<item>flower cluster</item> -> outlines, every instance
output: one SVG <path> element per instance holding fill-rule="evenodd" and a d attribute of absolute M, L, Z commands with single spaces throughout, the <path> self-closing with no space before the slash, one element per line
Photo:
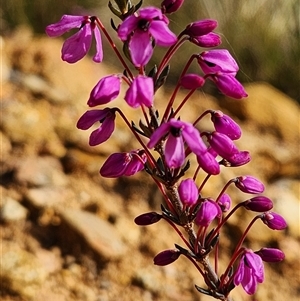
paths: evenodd
<path fill-rule="evenodd" d="M 90 136 L 89 145 L 95 146 L 107 141 L 114 132 L 116 116 L 121 117 L 140 145 L 140 148 L 110 155 L 100 169 L 101 176 L 112 178 L 131 176 L 144 169 L 157 185 L 164 197 L 161 213 L 154 212 L 144 213 L 135 219 L 136 225 L 145 226 L 156 223 L 162 219 L 168 222 L 180 236 L 185 246 L 175 245 L 175 249 L 166 250 L 158 254 L 154 259 L 155 265 L 166 265 L 172 263 L 182 255 L 188 258 L 194 265 L 202 276 L 207 288 L 196 286 L 197 291 L 222 300 L 230 300 L 230 292 L 240 284 L 248 294 L 254 294 L 258 284 L 264 281 L 264 270 L 263 261 L 274 262 L 283 260 L 284 254 L 279 249 L 265 248 L 255 251 L 242 246 L 247 234 L 254 223 L 259 219 L 272 230 L 282 230 L 287 226 L 284 218 L 271 210 L 273 205 L 271 200 L 261 195 L 265 189 L 263 183 L 251 175 L 238 176 L 228 181 L 224 188 L 213 197 L 203 195 L 203 188 L 209 179 L 221 173 L 222 169 L 244 165 L 250 161 L 250 153 L 245 150 L 239 150 L 235 143 L 241 136 L 241 128 L 234 120 L 222 112 L 209 109 L 199 114 L 198 119 L 191 121 L 182 121 L 179 113 L 193 93 L 205 85 L 207 79 L 211 80 L 224 95 L 238 99 L 248 96 L 243 87 L 236 77 L 239 68 L 235 60 L 226 49 L 209 49 L 221 45 L 221 38 L 214 30 L 218 25 L 216 20 L 207 19 L 193 22 L 177 35 L 170 30 L 167 14 L 174 13 L 182 6 L 184 0 L 163 0 L 161 8 L 151 7 L 141 8 L 141 2 L 136 6 L 127 0 L 121 1 L 115 0 L 115 6 L 109 1 L 111 12 L 120 19 L 120 24 L 111 23 L 116 32 L 116 37 L 123 42 L 123 54 L 119 51 L 99 18 L 95 16 L 78 16 L 64 15 L 60 21 L 47 27 L 45 32 L 51 37 L 59 36 L 77 27 L 77 32 L 65 41 L 62 48 L 62 59 L 69 63 L 74 63 L 83 58 L 90 50 L 93 35 L 96 42 L 96 53 L 92 59 L 99 64 L 103 58 L 101 34 L 105 36 L 125 70 L 117 74 L 110 74 L 100 79 L 91 92 L 86 104 L 91 108 L 80 117 L 77 124 L 78 129 L 86 130 L 97 124 Z M 249 224 L 235 246 L 226 270 L 221 274 L 218 270 L 218 251 L 221 244 L 222 229 L 229 219 L 240 207 L 258 213 Z M 170 69 L 170 64 L 178 49 L 188 42 L 205 49 L 190 55 L 164 111 L 159 113 L 154 107 L 156 92 L 167 80 Z M 101 107 L 121 96 L 132 109 L 140 109 L 142 118 L 138 127 L 126 117 L 120 108 Z M 225 192 L 230 185 L 234 185 L 239 191 L 253 196 L 232 207 L 231 196 Z M 167 47 L 167 51 L 159 63 L 147 73 L 155 46 Z M 199 131 L 197 126 L 205 116 L 210 116 L 214 131 Z M 188 90 L 187 94 L 177 108 L 173 107 L 179 89 Z M 193 61 L 199 66 L 199 74 L 187 72 Z M 197 183 L 198 173 L 202 173 L 207 176 L 201 184 Z M 208 260 L 210 253 L 214 253 L 215 267 Z M 186 177 L 187 170 L 192 171 L 193 177 Z M 121 92 L 122 84 L 126 87 L 123 96 Z"/>

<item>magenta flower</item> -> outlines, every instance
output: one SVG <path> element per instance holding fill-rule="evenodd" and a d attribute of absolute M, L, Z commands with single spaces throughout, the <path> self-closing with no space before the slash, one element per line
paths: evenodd
<path fill-rule="evenodd" d="M 256 177 L 248 176 L 239 176 L 241 177 L 237 177 L 234 182 L 236 187 L 240 189 L 243 192 L 253 194 L 258 194 L 263 192 L 265 188 L 262 182 L 255 178 Z"/>
<path fill-rule="evenodd" d="M 165 159 L 166 163 L 169 168 L 178 168 L 182 166 L 185 159 L 185 154 L 184 143 L 185 141 L 191 151 L 197 155 L 201 155 L 207 151 L 207 149 L 198 131 L 192 124 L 178 120 L 174 119 L 170 119 L 170 121 L 164 123 L 158 128 L 155 131 L 150 138 L 150 140 L 147 147 L 152 148 L 156 146 L 158 142 L 162 141 L 167 134 L 168 136 L 167 140 L 165 144 Z"/>
<path fill-rule="evenodd" d="M 215 47 L 220 45 L 222 41 L 221 42 L 221 38 L 218 34 L 211 32 L 210 33 L 200 36 L 192 37 L 188 40 L 198 46 L 206 48 Z"/>
<path fill-rule="evenodd" d="M 260 250 L 255 252 L 255 253 L 261 257 L 263 261 L 268 262 L 278 262 L 282 261 L 285 257 L 285 255 L 281 250 L 274 248 L 261 248 Z"/>
<path fill-rule="evenodd" d="M 230 196 L 228 194 L 224 193 L 219 199 L 218 201 L 218 205 L 219 205 L 222 211 L 222 212 L 226 212 L 230 209 L 232 201 L 231 200 Z"/>
<path fill-rule="evenodd" d="M 140 105 L 144 105 L 147 107 L 151 107 L 153 104 L 154 92 L 154 88 L 153 79 L 150 77 L 145 76 L 141 75 L 138 75 L 132 82 L 129 88 L 126 93 L 125 98 L 126 101 L 131 107 L 136 108 L 140 106 Z"/>
<path fill-rule="evenodd" d="M 118 29 L 118 36 L 124 42 L 129 40 L 129 48 L 133 64 L 137 67 L 145 66 L 149 61 L 152 56 L 153 52 L 152 40 L 154 40 L 157 45 L 169 47 L 178 41 L 176 35 L 169 30 L 168 25 L 168 20 L 162 13 L 160 9 L 153 7 L 147 7 L 139 10 L 139 15 L 134 14 L 125 19 Z"/>
<path fill-rule="evenodd" d="M 170 250 L 166 250 L 161 252 L 154 257 L 154 263 L 155 265 L 164 266 L 172 263 L 178 259 L 181 254 L 181 252 L 177 249 L 174 249 Z"/>
<path fill-rule="evenodd" d="M 109 139 L 114 130 L 115 126 L 114 122 L 115 118 L 115 111 L 112 109 L 106 108 L 103 110 L 90 110 L 83 114 L 80 118 L 77 123 L 77 128 L 84 130 L 89 129 L 94 123 L 98 122 L 100 123 L 100 127 L 92 132 L 90 136 L 89 143 L 92 146 L 94 146 L 102 143 Z"/>
<path fill-rule="evenodd" d="M 240 126 L 231 118 L 227 115 L 220 111 L 212 111 L 211 115 L 211 119 L 217 132 L 224 134 L 230 138 L 232 140 L 236 140 L 240 138 L 242 133 L 241 130 Z"/>
<path fill-rule="evenodd" d="M 275 230 L 282 230 L 286 228 L 287 226 L 287 224 L 284 218 L 280 215 L 274 212 L 265 212 L 261 217 L 262 220 L 270 229 Z"/>
<path fill-rule="evenodd" d="M 93 89 L 90 94 L 90 97 L 87 103 L 90 107 L 94 107 L 94 106 L 106 104 L 114 99 L 118 96 L 120 91 L 121 81 L 120 77 L 117 75 L 110 75 L 100 79 L 100 80 Z"/>
<path fill-rule="evenodd" d="M 257 283 L 262 283 L 264 280 L 264 268 L 262 260 L 260 256 L 256 254 L 251 250 L 246 250 L 240 261 L 239 265 L 234 276 L 234 283 L 237 287 L 240 283 L 244 289 L 249 295 L 253 295 L 257 288 Z"/>
<path fill-rule="evenodd" d="M 262 196 L 257 196 L 245 201 L 244 202 L 244 207 L 249 210 L 257 212 L 265 212 L 271 210 L 273 207 L 273 203 L 269 198 Z"/>
<path fill-rule="evenodd" d="M 214 175 L 216 175 L 220 173 L 220 166 L 216 159 L 215 160 L 215 156 L 212 155 L 210 151 L 205 151 L 207 152 L 202 153 L 199 155 L 197 155 L 197 161 L 200 166 L 203 170 L 209 174 Z"/>
<path fill-rule="evenodd" d="M 247 151 L 239 151 L 239 152 L 234 154 L 228 158 L 226 159 L 230 164 L 231 167 L 236 167 L 241 166 L 246 164 L 251 160 L 250 153 Z"/>
<path fill-rule="evenodd" d="M 248 96 L 248 95 L 245 90 L 241 83 L 234 77 L 234 75 L 219 72 L 215 74 L 208 77 L 215 83 L 215 84 L 220 91 L 225 95 L 236 99 L 240 99 Z"/>
<path fill-rule="evenodd" d="M 229 74 L 235 76 L 239 69 L 239 68 L 236 62 L 227 49 L 213 49 L 213 50 L 205 51 L 200 54 L 198 60 L 198 62 L 201 68 L 205 74 L 214 74 L 218 72 Z"/>
<path fill-rule="evenodd" d="M 216 28 L 218 24 L 216 20 L 208 19 L 203 19 L 205 20 L 200 20 L 192 23 L 187 26 L 183 33 L 191 37 L 195 37 L 202 36 L 206 35 L 212 31 Z"/>
<path fill-rule="evenodd" d="M 102 42 L 100 32 L 96 24 L 96 17 L 86 16 L 81 16 L 63 15 L 60 21 L 56 23 L 46 26 L 46 33 L 51 37 L 56 37 L 61 35 L 65 33 L 74 28 L 79 28 L 79 31 L 75 34 L 67 39 L 64 43 L 62 49 L 62 60 L 66 61 L 69 63 L 74 63 L 78 61 L 84 57 L 90 49 L 92 42 L 92 35 L 94 34 L 95 39 L 96 43 L 96 53 L 92 59 L 96 62 L 101 62 L 103 58 Z"/>
<path fill-rule="evenodd" d="M 100 171 L 101 176 L 109 178 L 116 178 L 122 176 L 130 176 L 144 169 L 144 164 L 146 163 L 147 159 L 145 152 L 142 150 L 136 150 L 128 153 L 124 152 L 125 153 L 115 153 L 109 156 L 101 168 Z"/>
<path fill-rule="evenodd" d="M 209 199 L 207 199 L 202 203 L 200 208 L 198 212 L 197 213 L 195 220 L 195 223 L 200 226 L 208 227 L 213 220 L 217 217 L 220 217 L 222 213 L 220 206 L 214 201 Z"/>
<path fill-rule="evenodd" d="M 204 78 L 196 74 L 186 74 L 180 79 L 180 83 L 183 88 L 193 90 L 199 88 L 203 86 L 205 82 Z"/>
<path fill-rule="evenodd" d="M 184 180 L 179 184 L 178 191 L 182 204 L 183 204 L 187 206 L 192 206 L 196 204 L 199 196 L 198 189 L 193 179 L 189 178 Z"/>
<path fill-rule="evenodd" d="M 161 7 L 162 13 L 167 14 L 165 13 L 170 14 L 177 11 L 182 5 L 184 1 L 185 0 L 163 0 L 162 4 L 161 2 Z"/>
<path fill-rule="evenodd" d="M 216 131 L 215 131 L 210 134 L 211 135 L 206 135 L 209 143 L 212 148 L 223 158 L 225 159 L 229 159 L 235 154 L 239 152 L 239 151 L 231 139 L 226 135 Z"/>

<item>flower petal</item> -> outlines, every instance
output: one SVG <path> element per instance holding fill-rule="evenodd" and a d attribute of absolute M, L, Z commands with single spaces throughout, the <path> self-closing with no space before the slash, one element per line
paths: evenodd
<path fill-rule="evenodd" d="M 92 40 L 92 34 L 90 25 L 85 25 L 85 26 L 72 36 L 65 41 L 62 48 L 62 59 L 63 61 L 67 61 L 69 63 L 74 63 L 78 61 L 84 57 L 87 53 L 91 46 Z"/>
<path fill-rule="evenodd" d="M 103 61 L 103 57 L 102 41 L 100 31 L 98 27 L 96 25 L 94 29 L 93 28 L 96 44 L 96 53 L 93 58 L 93 61 L 98 63 Z"/>
<path fill-rule="evenodd" d="M 137 67 L 145 66 L 149 61 L 151 58 L 153 53 L 153 49 L 150 36 L 148 32 L 143 32 L 139 30 L 136 30 L 134 34 L 131 38 L 129 44 L 129 49 L 131 54 L 131 58 L 134 65 Z"/>
<path fill-rule="evenodd" d="M 175 137 L 171 134 L 170 134 L 166 142 L 165 149 L 165 159 L 166 163 L 169 168 L 178 168 L 182 166 L 184 162 L 185 158 L 184 146 L 183 141 L 181 136 L 177 137 Z"/>
<path fill-rule="evenodd" d="M 157 45 L 166 47 L 171 46 L 175 43 L 176 43 L 177 39 L 176 35 L 169 29 L 166 23 L 162 21 L 158 21 L 154 20 L 153 22 L 152 20 L 150 27 L 149 26 L 149 31 L 153 37 Z"/>

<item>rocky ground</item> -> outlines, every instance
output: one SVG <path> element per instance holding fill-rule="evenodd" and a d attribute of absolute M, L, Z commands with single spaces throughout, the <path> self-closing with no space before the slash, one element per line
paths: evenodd
<path fill-rule="evenodd" d="M 178 300 L 182 301 L 213 300 L 196 292 L 194 284 L 203 285 L 199 276 L 190 264 L 183 258 L 172 265 L 161 268 L 153 265 L 152 258 L 161 250 L 171 248 L 180 241 L 164 221 L 143 229 L 133 223 L 134 217 L 150 210 L 159 210 L 161 197 L 146 175 L 142 173 L 133 177 L 115 180 L 100 178 L 98 170 L 110 152 L 130 150 L 134 143 L 121 120 L 117 120 L 117 129 L 110 140 L 101 146 L 93 148 L 88 146 L 88 132 L 78 131 L 75 126 L 78 119 L 87 108 L 86 101 L 90 91 L 100 77 L 112 71 L 111 66 L 93 64 L 88 58 L 74 65 L 69 65 L 60 61 L 61 42 L 44 37 L 36 38 L 27 30 L 21 29 L 9 38 L 1 40 L 2 53 L 1 94 L 2 109 L 1 124 L 1 232 L 1 301 L 69 301 L 76 300 L 89 301 Z M 266 264 L 266 280 L 252 299 L 239 288 L 233 294 L 234 300 L 300 300 L 299 259 L 300 246 L 299 219 L 299 181 L 300 177 L 299 138 L 299 106 L 291 99 L 265 83 L 254 83 L 247 86 L 249 97 L 247 101 L 216 100 L 199 92 L 194 98 L 185 114 L 192 119 L 204 108 L 223 109 L 242 123 L 243 137 L 239 142 L 239 148 L 250 150 L 253 158 L 250 164 L 240 169 L 227 169 L 206 187 L 207 195 L 215 196 L 228 179 L 243 174 L 251 174 L 259 178 L 267 184 L 266 195 L 274 201 L 275 210 L 285 217 L 289 225 L 288 229 L 282 232 L 272 231 L 260 223 L 253 228 L 246 243 L 255 250 L 263 246 L 280 247 L 286 254 L 286 260 L 279 264 Z M 225 235 L 221 266 L 227 264 L 232 245 L 252 215 L 248 212 L 242 212 L 228 224 Z M 128 109 L 121 100 L 116 102 L 137 122 L 136 112 Z M 246 196 L 236 193 L 235 202 Z M 160 92 L 161 100 L 165 96 Z"/>

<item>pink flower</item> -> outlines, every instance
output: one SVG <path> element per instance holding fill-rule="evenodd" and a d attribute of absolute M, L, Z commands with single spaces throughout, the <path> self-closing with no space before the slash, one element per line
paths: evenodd
<path fill-rule="evenodd" d="M 108 103 L 114 99 L 118 96 L 120 91 L 121 81 L 120 77 L 116 75 L 111 75 L 105 77 L 101 79 L 93 89 L 90 94 L 90 97 L 87 103 L 91 107 Z"/>
<path fill-rule="evenodd" d="M 96 62 L 101 62 L 103 58 L 102 42 L 100 32 L 96 24 L 96 17 L 86 16 L 81 16 L 63 15 L 60 21 L 56 23 L 46 26 L 46 33 L 51 37 L 56 37 L 61 35 L 65 33 L 74 28 L 79 28 L 79 31 L 75 34 L 67 39 L 64 43 L 62 49 L 62 60 L 66 61 L 69 63 L 74 63 L 78 61 L 84 57 L 90 49 L 92 42 L 92 35 L 94 34 L 96 42 L 96 53 L 92 59 Z"/>
<path fill-rule="evenodd" d="M 245 90 L 241 83 L 232 75 L 230 74 L 226 74 L 219 72 L 215 74 L 208 77 L 215 83 L 215 84 L 220 91 L 225 95 L 236 99 L 240 99 L 248 96 L 248 95 Z"/>
<path fill-rule="evenodd" d="M 268 262 L 278 262 L 282 261 L 285 257 L 285 255 L 281 250 L 274 248 L 261 248 L 260 250 L 255 252 L 255 253 L 261 257 L 263 261 Z"/>
<path fill-rule="evenodd" d="M 163 0 L 162 4 L 161 2 L 161 7 L 162 11 L 164 14 L 166 13 L 170 14 L 177 11 L 182 5 L 184 1 L 185 0 Z"/>
<path fill-rule="evenodd" d="M 174 249 L 170 250 L 166 250 L 161 252 L 154 257 L 154 264 L 160 266 L 164 266 L 172 263 L 178 259 L 181 254 L 181 252 L 177 249 Z"/>
<path fill-rule="evenodd" d="M 222 212 L 220 207 L 215 201 L 208 199 L 202 203 L 200 208 L 198 212 L 197 213 L 195 220 L 195 223 L 200 226 L 208 227 L 213 220 L 217 217 L 221 216 Z"/>
<path fill-rule="evenodd" d="M 192 90 L 195 89 L 199 88 L 203 86 L 205 82 L 204 78 L 196 74 L 189 73 L 191 74 L 186 74 L 180 79 L 180 83 L 183 88 Z"/>
<path fill-rule="evenodd" d="M 211 114 L 211 119 L 217 132 L 227 135 L 231 140 L 236 140 L 240 138 L 242 133 L 241 130 L 240 126 L 231 118 L 227 115 L 220 111 L 213 111 Z"/>
<path fill-rule="evenodd" d="M 114 122 L 115 118 L 115 111 L 106 107 L 104 110 L 92 110 L 88 111 L 81 116 L 77 123 L 77 128 L 84 130 L 89 129 L 94 123 L 99 122 L 100 124 L 99 128 L 93 131 L 90 136 L 89 143 L 92 146 L 94 146 L 102 143 L 109 139 L 114 130 L 115 126 Z"/>
<path fill-rule="evenodd" d="M 255 178 L 256 177 L 248 176 L 240 176 L 235 179 L 235 186 L 241 190 L 243 192 L 253 194 L 258 194 L 263 192 L 265 188 L 262 182 Z"/>
<path fill-rule="evenodd" d="M 218 34 L 211 32 L 205 35 L 192 37 L 188 40 L 191 42 L 197 45 L 198 46 L 207 48 L 219 46 L 221 43 L 221 38 Z"/>
<path fill-rule="evenodd" d="M 153 7 L 146 7 L 139 10 L 139 15 L 134 14 L 125 19 L 118 29 L 118 36 L 123 41 L 129 41 L 129 48 L 133 64 L 137 67 L 145 66 L 149 61 L 153 53 L 152 39 L 158 45 L 167 47 L 173 45 L 177 40 L 177 36 L 168 29 L 168 20 L 162 13 L 160 9 Z"/>
<path fill-rule="evenodd" d="M 199 55 L 198 62 L 201 68 L 205 74 L 214 74 L 218 72 L 220 72 L 228 74 L 235 76 L 239 68 L 236 62 L 227 49 L 214 49 L 212 50 L 204 51 Z"/>
<path fill-rule="evenodd" d="M 253 295 L 255 292 L 257 287 L 257 283 L 262 283 L 264 280 L 264 268 L 262 260 L 260 256 L 256 254 L 251 250 L 247 250 L 242 257 L 236 272 L 234 276 L 234 283 L 237 287 L 240 283 L 244 289 L 249 295 Z"/>
<path fill-rule="evenodd" d="M 136 150 L 128 153 L 124 152 L 125 153 L 115 153 L 109 156 L 101 168 L 100 171 L 101 176 L 109 178 L 114 178 L 122 176 L 130 176 L 144 169 L 144 165 L 147 160 L 144 150 Z"/>
<path fill-rule="evenodd" d="M 130 86 L 126 93 L 125 98 L 126 101 L 131 107 L 136 108 L 143 104 L 147 107 L 151 107 L 153 105 L 154 89 L 153 79 L 150 77 L 139 75 L 133 80 L 133 81 Z"/>
<path fill-rule="evenodd" d="M 184 34 L 188 35 L 191 37 L 196 37 L 205 35 L 209 33 L 216 28 L 218 24 L 216 20 L 210 19 L 203 19 L 205 20 L 200 20 L 192 23 L 188 25 L 184 31 Z"/>
<path fill-rule="evenodd" d="M 178 191 L 180 198 L 181 201 L 184 205 L 191 206 L 195 205 L 198 199 L 199 193 L 198 194 L 198 189 L 193 179 L 189 178 L 187 179 L 182 181 L 179 186 L 178 189 Z"/>
<path fill-rule="evenodd" d="M 184 143 L 185 142 L 192 152 L 198 155 L 205 153 L 207 149 L 198 131 L 192 124 L 178 120 L 174 119 L 170 119 L 170 121 L 164 123 L 158 128 L 155 131 L 150 138 L 150 140 L 148 143 L 148 147 L 151 148 L 155 147 L 157 143 L 161 141 L 167 134 L 168 136 L 167 140 L 165 144 L 165 159 L 166 163 L 169 168 L 177 168 L 182 166 L 184 162 L 185 158 L 185 154 Z"/>
<path fill-rule="evenodd" d="M 261 218 L 264 224 L 265 223 L 270 229 L 275 230 L 282 230 L 286 228 L 287 226 L 287 224 L 284 218 L 280 215 L 274 212 L 267 212 L 263 214 L 262 214 Z"/>

